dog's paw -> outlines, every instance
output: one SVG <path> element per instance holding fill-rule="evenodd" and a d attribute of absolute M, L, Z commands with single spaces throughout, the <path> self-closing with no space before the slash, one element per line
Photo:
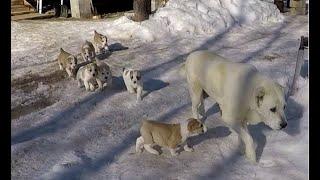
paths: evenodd
<path fill-rule="evenodd" d="M 186 145 L 185 144 L 184 149 L 185 151 L 189 152 L 193 152 L 194 150 L 194 148 L 190 147 Z"/>
<path fill-rule="evenodd" d="M 246 154 L 245 156 L 251 163 L 256 164 L 257 164 L 257 160 L 255 155 L 251 154 Z"/>

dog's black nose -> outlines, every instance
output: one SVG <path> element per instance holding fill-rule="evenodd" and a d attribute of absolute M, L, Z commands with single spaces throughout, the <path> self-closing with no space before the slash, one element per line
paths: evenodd
<path fill-rule="evenodd" d="M 95 74 L 92 75 L 95 76 Z"/>
<path fill-rule="evenodd" d="M 133 81 L 134 85 L 136 82 L 137 81 Z"/>
<path fill-rule="evenodd" d="M 286 122 L 282 122 L 280 125 L 281 129 L 285 128 L 287 125 L 287 123 Z"/>
<path fill-rule="evenodd" d="M 108 77 L 105 77 L 105 79 L 108 79 Z"/>

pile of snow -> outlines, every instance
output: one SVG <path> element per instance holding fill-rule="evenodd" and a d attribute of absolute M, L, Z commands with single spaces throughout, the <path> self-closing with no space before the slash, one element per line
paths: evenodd
<path fill-rule="evenodd" d="M 241 25 L 245 24 L 248 25 L 257 23 L 261 24 L 273 22 L 279 22 L 283 20 L 283 17 L 280 13 L 275 4 L 267 1 L 255 0 L 177 0 L 169 0 L 165 7 L 158 9 L 156 13 L 150 16 L 150 19 L 141 23 L 132 21 L 126 17 L 123 17 L 115 21 L 107 31 L 109 35 L 122 38 L 136 37 L 150 42 L 156 38 L 164 37 L 162 36 L 166 34 L 177 34 L 177 33 L 186 35 L 193 34 L 214 34 L 225 30 L 235 25 Z"/>

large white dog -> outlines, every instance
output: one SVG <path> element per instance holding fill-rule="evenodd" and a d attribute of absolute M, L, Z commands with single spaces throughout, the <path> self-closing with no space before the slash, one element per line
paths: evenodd
<path fill-rule="evenodd" d="M 273 129 L 281 129 L 286 127 L 287 123 L 284 111 L 286 103 L 285 101 L 284 88 L 277 83 L 259 73 L 253 65 L 241 63 L 232 62 L 216 54 L 211 53 L 207 51 L 196 51 L 189 55 L 184 65 L 180 68 L 180 73 L 186 76 L 192 103 L 192 112 L 195 119 L 206 119 L 203 98 L 204 93 L 215 100 L 219 105 L 222 113 L 222 120 L 234 131 L 238 133 L 240 141 L 244 143 L 244 151 L 247 158 L 251 161 L 256 162 L 256 158 L 255 145 L 252 138 L 247 129 L 247 124 L 255 124 L 263 122 Z"/>

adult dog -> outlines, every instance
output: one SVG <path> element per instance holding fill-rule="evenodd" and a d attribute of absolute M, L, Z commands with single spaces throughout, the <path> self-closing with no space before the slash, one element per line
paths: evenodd
<path fill-rule="evenodd" d="M 203 100 L 204 92 L 219 104 L 222 114 L 221 118 L 232 130 L 238 133 L 239 140 L 244 144 L 244 151 L 247 158 L 252 162 L 256 162 L 256 158 L 255 145 L 252 138 L 247 129 L 247 124 L 255 124 L 263 122 L 273 129 L 279 130 L 286 127 L 287 123 L 284 111 L 286 103 L 285 101 L 284 88 L 277 83 L 259 73 L 253 65 L 241 63 L 232 62 L 216 54 L 205 51 L 196 51 L 189 55 L 185 63 L 180 69 L 180 74 L 186 75 L 190 95 L 192 103 L 192 111 L 194 118 L 203 120 L 206 118 Z"/>

